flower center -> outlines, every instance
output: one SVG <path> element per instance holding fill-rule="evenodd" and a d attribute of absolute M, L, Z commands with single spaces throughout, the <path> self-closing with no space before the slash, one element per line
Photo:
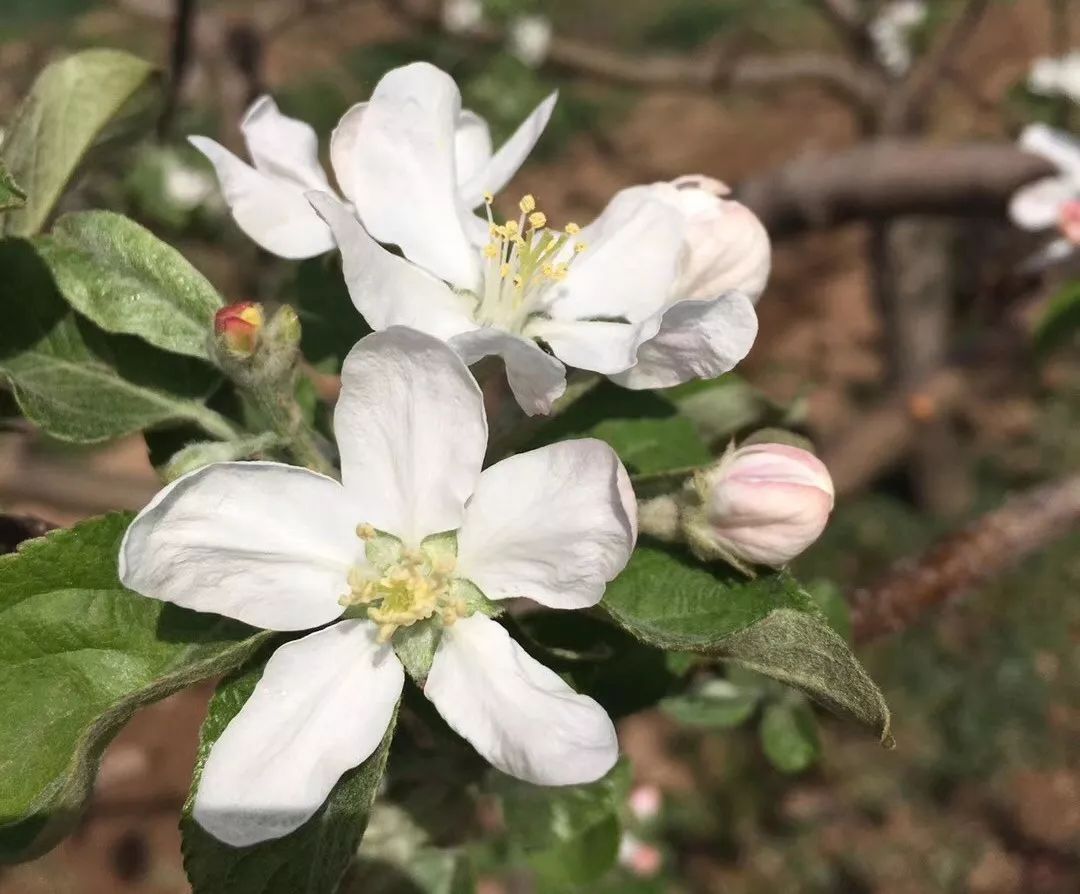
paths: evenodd
<path fill-rule="evenodd" d="M 366 543 L 369 563 L 351 568 L 348 575 L 349 592 L 339 600 L 345 606 L 366 606 L 368 618 L 379 625 L 378 641 L 385 644 L 398 629 L 437 616 L 445 627 L 470 614 L 466 601 L 453 592 L 455 558 L 447 552 L 427 549 L 408 549 L 395 540 L 379 534 L 370 525 L 362 524 L 357 527 L 357 536 Z"/>
<path fill-rule="evenodd" d="M 502 225 L 495 223 L 491 207 L 494 197 L 488 192 L 484 197 L 491 240 L 481 251 L 484 259 L 482 280 L 476 313 L 477 320 L 485 325 L 495 325 L 513 331 L 520 331 L 529 317 L 538 307 L 542 295 L 551 284 L 564 280 L 575 257 L 586 249 L 586 243 L 573 239 L 581 230 L 575 223 L 568 223 L 563 231 L 548 229 L 546 215 L 538 209 L 533 195 L 526 195 L 518 202 L 521 214 L 518 220 L 507 220 Z"/>

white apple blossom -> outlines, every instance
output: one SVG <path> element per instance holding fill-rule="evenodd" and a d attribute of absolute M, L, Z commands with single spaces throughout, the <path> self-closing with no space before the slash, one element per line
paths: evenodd
<path fill-rule="evenodd" d="M 636 511 L 627 473 L 609 446 L 592 439 L 562 442 L 512 457 L 481 471 L 488 433 L 481 393 L 462 361 L 442 341 L 401 326 L 363 338 L 345 360 L 334 423 L 342 464 L 342 483 L 298 467 L 269 462 L 217 463 L 188 474 L 161 491 L 133 522 L 120 546 L 120 580 L 138 593 L 195 610 L 214 612 L 274 631 L 316 631 L 276 649 L 252 695 L 209 752 L 194 805 L 194 817 L 211 835 L 238 847 L 285 835 L 313 816 L 341 775 L 371 755 L 385 734 L 401 695 L 405 674 L 396 650 L 416 632 L 439 636 L 429 671 L 409 669 L 446 722 L 500 770 L 536 784 L 561 785 L 593 781 L 607 772 L 617 758 L 616 730 L 602 708 L 529 656 L 490 615 L 495 601 L 524 596 L 555 609 L 593 606 L 630 556 L 636 535 Z"/>
<path fill-rule="evenodd" d="M 912 60 L 911 37 L 914 31 L 925 21 L 928 10 L 924 0 L 891 0 L 883 5 L 869 26 L 869 32 L 874 49 L 881 64 L 894 76 L 903 75 L 910 68 Z"/>
<path fill-rule="evenodd" d="M 553 25 L 548 17 L 541 15 L 529 15 L 516 18 L 510 23 L 508 35 L 509 46 L 512 53 L 528 67 L 537 68 L 546 60 L 553 37 Z"/>
<path fill-rule="evenodd" d="M 335 247 L 332 233 L 303 196 L 308 191 L 334 192 L 318 158 L 318 137 L 307 123 L 283 115 L 272 98 L 264 95 L 251 104 L 240 126 L 253 164 L 248 164 L 216 142 L 203 136 L 190 136 L 189 141 L 213 163 L 226 201 L 238 226 L 263 249 L 285 258 L 298 259 L 322 254 Z M 493 189 L 501 188 L 520 167 L 545 127 L 556 99 L 553 94 L 538 105 L 509 140 L 494 154 L 488 124 L 474 112 L 455 106 L 454 120 L 445 136 L 454 145 L 446 157 L 457 166 L 456 177 L 466 190 L 458 199 L 475 207 L 482 197 L 473 180 L 486 182 Z M 332 163 L 342 193 L 347 200 L 356 201 L 354 191 L 363 181 L 353 175 L 356 162 L 349 155 L 347 135 L 334 132 Z M 342 120 L 342 125 L 354 124 L 363 115 L 366 102 L 355 105 Z M 398 125 L 409 128 L 407 111 Z"/>
<path fill-rule="evenodd" d="M 1068 259 L 1080 249 L 1080 142 L 1070 135 L 1041 124 L 1033 124 L 1024 129 L 1019 142 L 1021 148 L 1046 159 L 1058 169 L 1058 174 L 1036 181 L 1018 190 L 1012 197 L 1009 208 L 1010 217 L 1017 226 L 1030 231 L 1058 230 L 1058 236 L 1026 263 L 1029 268 L 1036 269 Z"/>
<path fill-rule="evenodd" d="M 444 28 L 452 34 L 466 34 L 474 30 L 484 22 L 484 6 L 481 0 L 443 0 L 441 11 L 441 19 Z"/>
<path fill-rule="evenodd" d="M 495 353 L 505 360 L 511 390 L 527 413 L 546 413 L 565 387 L 565 365 L 605 374 L 632 388 L 665 387 L 696 377 L 714 377 L 732 368 L 750 349 L 758 328 L 753 303 L 763 288 L 769 266 L 769 241 L 759 221 L 742 205 L 722 198 L 722 185 L 702 177 L 622 189 L 593 223 L 553 228 L 531 194 L 523 197 L 513 218 L 497 222 L 493 216 L 493 193 L 505 185 L 540 132 L 514 136 L 484 167 L 462 163 L 462 140 L 454 137 L 462 100 L 453 79 L 433 66 L 419 62 L 390 72 L 378 84 L 369 103 L 345 114 L 331 143 L 334 167 L 356 213 L 328 194 L 311 191 L 309 200 L 331 227 L 342 254 L 346 279 L 352 299 L 373 329 L 405 324 L 447 340 L 470 364 Z M 379 242 L 399 246 L 403 258 L 380 247 Z M 481 205 L 486 210 L 483 219 L 472 212 Z M 532 119 L 539 130 L 548 117 Z"/>
<path fill-rule="evenodd" d="M 1063 96 L 1076 103 L 1080 103 L 1080 50 L 1076 50 L 1058 58 L 1048 57 L 1040 57 L 1033 62 L 1028 77 L 1028 88 L 1034 93 L 1045 96 Z"/>

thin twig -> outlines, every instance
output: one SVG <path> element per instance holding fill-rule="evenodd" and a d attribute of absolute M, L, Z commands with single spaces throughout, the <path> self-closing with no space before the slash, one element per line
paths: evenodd
<path fill-rule="evenodd" d="M 1080 475 L 1074 475 L 1046 484 L 1040 485 L 1011 498 L 1001 507 L 984 515 L 957 533 L 947 537 L 918 559 L 902 561 L 882 580 L 875 585 L 857 591 L 852 597 L 852 628 L 856 641 L 864 641 L 903 630 L 915 624 L 929 612 L 1006 572 L 1028 557 L 1044 549 L 1080 525 Z"/>

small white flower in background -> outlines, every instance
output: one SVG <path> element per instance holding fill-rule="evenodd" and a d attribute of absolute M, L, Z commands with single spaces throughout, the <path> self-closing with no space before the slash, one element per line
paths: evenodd
<path fill-rule="evenodd" d="M 908 71 L 912 62 L 911 39 L 912 33 L 925 21 L 927 14 L 927 6 L 923 0 L 892 0 L 883 6 L 870 25 L 869 33 L 880 62 L 892 74 L 898 76 Z"/>
<path fill-rule="evenodd" d="M 628 805 L 631 813 L 639 822 L 647 822 L 654 819 L 659 815 L 663 801 L 663 795 L 659 787 L 653 784 L 641 784 L 633 788 L 628 799 Z"/>
<path fill-rule="evenodd" d="M 1058 169 L 1058 174 L 1038 180 L 1017 190 L 1010 202 L 1009 211 L 1012 221 L 1023 229 L 1037 232 L 1056 229 L 1060 235 L 1024 264 L 1029 269 L 1039 269 L 1070 258 L 1080 249 L 1080 227 L 1076 224 L 1080 213 L 1080 142 L 1070 135 L 1041 124 L 1033 124 L 1025 128 L 1018 143 L 1026 151 L 1043 157 Z"/>
<path fill-rule="evenodd" d="M 631 388 L 665 387 L 696 377 L 714 377 L 730 369 L 749 352 L 758 328 L 753 304 L 763 288 L 769 265 L 769 241 L 760 223 L 747 209 L 720 196 L 716 181 L 694 178 L 621 190 L 591 225 L 553 227 L 531 194 L 522 198 L 512 219 L 494 219 L 493 196 L 521 165 L 548 120 L 556 97 L 550 96 L 496 155 L 487 154 L 486 126 L 462 139 L 460 95 L 451 77 L 429 64 L 418 63 L 391 71 L 378 84 L 369 102 L 345 115 L 335 132 L 331 150 L 336 173 L 356 212 L 327 194 L 309 193 L 309 200 L 331 227 L 342 254 L 351 298 L 374 330 L 404 324 L 447 340 L 470 364 L 495 353 L 505 359 L 510 387 L 526 413 L 545 413 L 565 388 L 566 366 L 599 372 Z M 378 242 L 399 246 L 404 258 L 383 249 Z"/>
<path fill-rule="evenodd" d="M 1044 96 L 1063 96 L 1076 103 L 1080 103 L 1080 51 L 1074 51 L 1058 58 L 1046 57 L 1037 58 L 1032 64 L 1027 81 L 1029 90 L 1033 93 Z"/>
<path fill-rule="evenodd" d="M 815 541 L 823 531 L 834 503 L 833 482 L 824 464 L 810 452 L 789 445 L 770 443 L 753 445 L 731 450 L 713 467 L 698 477 L 694 484 L 701 497 L 702 512 L 688 533 L 698 542 L 698 548 L 712 549 L 739 562 L 779 567 L 789 562 Z"/>
<path fill-rule="evenodd" d="M 514 19 L 510 24 L 508 38 L 511 52 L 529 68 L 538 68 L 546 59 L 551 45 L 553 34 L 553 27 L 550 19 L 542 15 L 529 15 Z"/>
<path fill-rule="evenodd" d="M 602 708 L 529 656 L 485 610 L 496 600 L 525 596 L 554 609 L 592 607 L 629 559 L 636 536 L 635 502 L 626 471 L 608 445 L 589 439 L 562 442 L 509 458 L 481 472 L 488 434 L 480 390 L 463 363 L 443 342 L 406 328 L 395 328 L 363 338 L 346 359 L 334 422 L 342 466 L 342 484 L 305 469 L 271 462 L 217 463 L 190 473 L 161 491 L 133 522 L 121 545 L 119 565 L 122 583 L 147 596 L 279 631 L 319 630 L 277 648 L 249 700 L 214 745 L 205 764 L 194 806 L 194 817 L 209 833 L 234 846 L 249 845 L 290 833 L 315 813 L 341 775 L 367 758 L 382 740 L 402 692 L 405 672 L 394 650 L 400 630 L 421 623 L 441 637 L 422 688 L 446 722 L 502 772 L 545 786 L 598 780 L 614 765 L 618 751 L 614 727 Z"/>
<path fill-rule="evenodd" d="M 166 197 L 174 206 L 184 210 L 195 210 L 214 195 L 216 187 L 214 179 L 206 172 L 176 161 L 169 165 L 165 173 L 163 186 Z"/>
<path fill-rule="evenodd" d="M 642 841 L 630 833 L 623 833 L 620 841 L 617 858 L 620 865 L 639 878 L 650 878 L 658 874 L 663 864 L 663 857 L 659 849 L 654 845 Z"/>
<path fill-rule="evenodd" d="M 452 34 L 464 34 L 476 29 L 484 21 L 484 8 L 482 0 L 443 0 L 441 18 L 444 29 Z"/>

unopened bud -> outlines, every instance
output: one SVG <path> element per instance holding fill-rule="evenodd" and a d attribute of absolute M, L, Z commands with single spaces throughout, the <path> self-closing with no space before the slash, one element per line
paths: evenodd
<path fill-rule="evenodd" d="M 301 337 L 301 326 L 299 318 L 295 310 L 289 305 L 283 305 L 273 315 L 266 328 L 266 337 L 268 344 L 276 348 L 295 349 L 299 346 Z"/>
<path fill-rule="evenodd" d="M 783 444 L 765 443 L 732 450 L 714 466 L 695 478 L 693 486 L 700 501 L 698 508 L 686 514 L 684 522 L 686 536 L 691 547 L 704 558 L 724 558 L 734 562 L 780 567 L 796 557 L 821 535 L 834 503 L 834 487 L 828 471 L 822 462 L 806 450 Z"/>
<path fill-rule="evenodd" d="M 659 814 L 662 806 L 663 796 L 659 787 L 653 784 L 641 784 L 632 789 L 628 799 L 628 804 L 630 811 L 637 820 L 645 822 L 655 819 Z"/>
<path fill-rule="evenodd" d="M 264 316 L 262 306 L 254 302 L 241 302 L 221 308 L 214 316 L 214 330 L 220 344 L 233 356 L 239 358 L 249 358 L 255 353 L 264 324 Z"/>
<path fill-rule="evenodd" d="M 765 288 L 771 265 L 771 247 L 767 232 L 755 214 L 739 202 L 725 198 L 731 192 L 723 182 L 700 175 L 687 175 L 661 185 L 657 195 L 681 213 L 685 222 L 682 270 L 675 293 L 679 299 L 713 299 L 728 291 L 740 291 L 756 302 Z"/>
<path fill-rule="evenodd" d="M 1061 207 L 1059 215 L 1059 227 L 1065 238 L 1075 245 L 1080 246 L 1080 200 L 1074 200 L 1064 203 Z"/>
<path fill-rule="evenodd" d="M 642 841 L 630 833 L 623 833 L 618 851 L 618 862 L 631 873 L 640 878 L 650 878 L 658 874 L 663 865 L 663 855 L 656 846 Z"/>

